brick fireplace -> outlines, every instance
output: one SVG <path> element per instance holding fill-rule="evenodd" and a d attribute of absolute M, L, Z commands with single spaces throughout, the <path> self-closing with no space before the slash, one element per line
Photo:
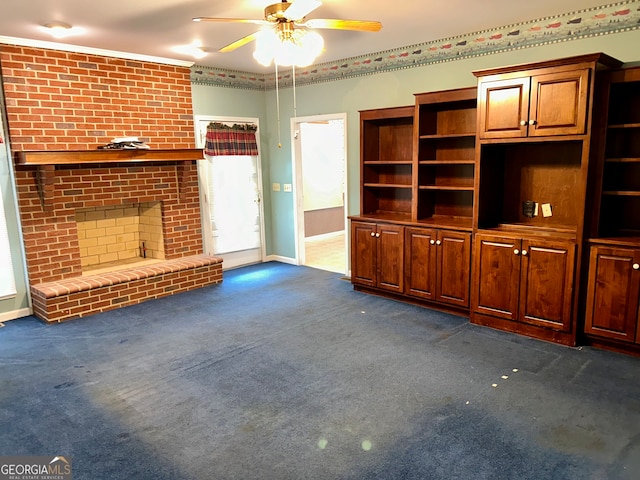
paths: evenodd
<path fill-rule="evenodd" d="M 34 313 L 47 322 L 57 322 L 219 282 L 222 278 L 221 259 L 203 255 L 196 162 L 202 158 L 202 152 L 195 149 L 189 68 L 28 47 L 0 45 L 0 56 L 11 145 L 16 160 L 15 175 Z M 151 145 L 151 150 L 97 150 L 113 138 L 134 135 Z M 145 258 L 144 247 L 154 263 L 148 266 L 138 263 Z M 154 219 L 139 214 L 145 211 L 154 211 Z"/>

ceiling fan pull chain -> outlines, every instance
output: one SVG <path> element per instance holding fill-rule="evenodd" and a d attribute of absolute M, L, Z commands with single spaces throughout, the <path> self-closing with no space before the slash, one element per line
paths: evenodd
<path fill-rule="evenodd" d="M 292 67 L 293 88 L 293 102 L 294 118 L 297 118 L 297 111 L 296 90 L 296 77 L 295 64 L 293 64 Z"/>
<path fill-rule="evenodd" d="M 278 63 L 274 61 L 275 69 L 276 94 L 277 112 L 277 119 L 278 141 L 278 148 L 281 148 L 280 117 L 280 105 L 279 98 L 278 75 Z"/>

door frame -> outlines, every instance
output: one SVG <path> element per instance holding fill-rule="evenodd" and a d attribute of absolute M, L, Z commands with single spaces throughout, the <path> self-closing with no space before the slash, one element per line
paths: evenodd
<path fill-rule="evenodd" d="M 348 169 L 347 138 L 347 113 L 326 114 L 290 118 L 291 138 L 291 149 L 293 157 L 292 166 L 294 209 L 294 231 L 296 236 L 295 247 L 295 259 L 297 265 L 305 265 L 305 235 L 304 214 L 302 156 L 298 123 L 303 123 L 333 120 L 342 120 L 344 131 L 344 180 L 343 204 L 345 263 L 345 275 L 349 275 L 349 238 L 347 212 L 348 212 Z"/>
<path fill-rule="evenodd" d="M 266 255 L 265 242 L 264 203 L 261 157 L 261 148 L 259 138 L 260 127 L 258 118 L 250 117 L 237 117 L 206 115 L 194 115 L 194 121 L 195 135 L 197 148 L 204 148 L 199 135 L 199 128 L 200 122 L 239 123 L 251 123 L 257 125 L 256 137 L 258 149 L 257 168 L 258 198 L 260 217 L 260 262 L 264 261 Z M 203 162 L 198 162 L 198 183 L 200 202 L 203 248 L 205 253 L 213 255 L 212 235 L 209 204 L 207 198 L 207 175 L 204 170 L 206 164 Z M 242 258 L 240 253 L 237 257 Z M 230 268 L 237 265 L 232 265 Z"/>

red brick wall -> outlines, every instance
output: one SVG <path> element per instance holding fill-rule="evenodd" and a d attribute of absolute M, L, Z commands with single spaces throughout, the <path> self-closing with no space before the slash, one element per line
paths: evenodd
<path fill-rule="evenodd" d="M 130 136 L 142 137 L 153 149 L 194 148 L 195 142 L 189 69 L 184 67 L 29 47 L 0 45 L 0 55 L 11 143 L 14 150 L 77 150 L 92 149 L 109 142 L 113 137 Z"/>
<path fill-rule="evenodd" d="M 195 148 L 195 139 L 188 68 L 37 48 L 0 45 L 0 55 L 12 150 L 93 150 L 119 136 L 140 136 L 154 149 Z M 35 284 L 81 275 L 81 269 L 74 212 L 77 208 L 114 205 L 136 202 L 163 201 L 165 258 L 170 259 L 202 253 L 202 245 L 196 162 L 94 165 L 32 167 L 16 166 L 16 181 L 30 283 Z"/>

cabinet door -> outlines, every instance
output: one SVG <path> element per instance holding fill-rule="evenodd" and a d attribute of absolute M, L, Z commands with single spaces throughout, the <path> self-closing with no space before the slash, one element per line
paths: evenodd
<path fill-rule="evenodd" d="M 377 224 L 375 236 L 377 245 L 377 286 L 384 289 L 399 293 L 403 293 L 404 244 L 404 227 L 402 226 L 387 224 Z"/>
<path fill-rule="evenodd" d="M 436 300 L 442 302 L 463 307 L 469 307 L 469 299 L 471 238 L 470 234 L 459 232 L 440 230 L 436 240 L 437 262 Z"/>
<path fill-rule="evenodd" d="M 571 322 L 575 261 L 575 244 L 569 242 L 541 240 L 523 240 L 521 254 L 521 272 L 519 321 L 562 331 L 571 331 Z"/>
<path fill-rule="evenodd" d="M 376 285 L 377 278 L 376 271 L 376 264 L 377 243 L 375 235 L 376 233 L 376 227 L 375 223 L 358 222 L 353 221 L 351 227 L 351 258 L 352 282 L 355 283 L 372 287 Z"/>
<path fill-rule="evenodd" d="M 597 336 L 633 342 L 635 336 L 640 334 L 637 330 L 638 322 L 638 298 L 640 287 L 640 270 L 634 269 L 634 265 L 640 265 L 640 250 L 619 248 L 612 248 L 601 246 L 592 246 L 590 253 L 587 299 L 587 308 L 585 322 L 585 332 Z"/>
<path fill-rule="evenodd" d="M 506 237 L 496 237 L 482 234 L 478 234 L 475 241 L 474 252 L 474 272 L 472 300 L 472 307 L 475 312 L 511 320 L 517 320 L 519 283 L 520 279 L 520 240 Z"/>
<path fill-rule="evenodd" d="M 481 82 L 479 88 L 479 101 L 478 106 L 479 118 L 478 130 L 481 138 L 508 138 L 523 137 L 527 135 L 527 123 L 529 116 L 529 98 L 530 76 L 522 78 Z"/>
<path fill-rule="evenodd" d="M 435 299 L 436 291 L 436 244 L 436 234 L 435 230 L 429 229 L 407 228 L 405 236 L 405 293 L 411 295 L 431 300 Z"/>
<path fill-rule="evenodd" d="M 582 134 L 585 132 L 588 97 L 589 69 L 533 76 L 531 80 L 531 103 L 528 136 L 537 136 Z"/>

